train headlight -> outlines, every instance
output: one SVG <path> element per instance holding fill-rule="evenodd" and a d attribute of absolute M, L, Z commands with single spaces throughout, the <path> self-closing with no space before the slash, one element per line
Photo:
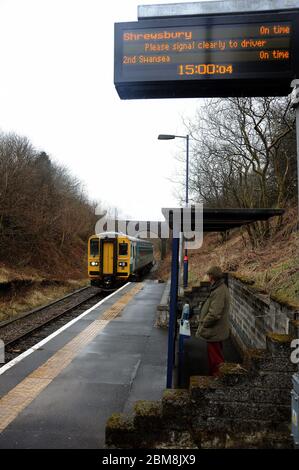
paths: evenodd
<path fill-rule="evenodd" d="M 127 263 L 125 262 L 119 262 L 119 266 L 122 267 L 128 266 L 127 265 Z"/>
<path fill-rule="evenodd" d="M 91 264 L 89 265 L 94 266 L 99 266 L 99 262 L 93 261 L 89 263 Z"/>

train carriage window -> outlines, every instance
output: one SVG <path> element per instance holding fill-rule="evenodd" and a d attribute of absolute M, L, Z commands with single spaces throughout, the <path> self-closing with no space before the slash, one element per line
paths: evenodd
<path fill-rule="evenodd" d="M 99 240 L 97 239 L 94 239 L 90 240 L 90 254 L 91 256 L 95 256 L 99 255 Z"/>
<path fill-rule="evenodd" d="M 127 255 L 128 253 L 128 244 L 123 242 L 119 244 L 119 255 Z"/>

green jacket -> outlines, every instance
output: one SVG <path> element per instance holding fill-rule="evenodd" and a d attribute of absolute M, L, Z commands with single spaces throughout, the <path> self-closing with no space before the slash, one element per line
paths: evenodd
<path fill-rule="evenodd" d="M 196 333 L 196 336 L 201 337 L 210 342 L 218 342 L 223 341 L 229 337 L 229 316 L 230 298 L 229 291 L 223 279 L 221 279 L 214 284 L 211 288 L 210 295 L 204 303 L 201 309 L 199 321 L 199 326 Z"/>

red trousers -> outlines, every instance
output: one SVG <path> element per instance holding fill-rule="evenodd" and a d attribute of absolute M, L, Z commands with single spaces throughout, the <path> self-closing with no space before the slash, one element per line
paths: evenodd
<path fill-rule="evenodd" d="M 223 347 L 222 342 L 208 342 L 207 345 L 208 360 L 209 370 L 209 374 L 213 376 L 214 376 L 218 375 L 218 371 L 219 367 L 224 361 L 223 351 Z"/>

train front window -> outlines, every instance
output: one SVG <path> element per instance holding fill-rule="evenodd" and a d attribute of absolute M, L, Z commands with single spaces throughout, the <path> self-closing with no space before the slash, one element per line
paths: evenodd
<path fill-rule="evenodd" d="M 99 240 L 97 239 L 92 239 L 90 242 L 90 255 L 93 256 L 98 256 L 99 254 Z"/>
<path fill-rule="evenodd" d="M 127 255 L 128 253 L 128 244 L 126 243 L 120 243 L 119 246 L 119 255 Z"/>

